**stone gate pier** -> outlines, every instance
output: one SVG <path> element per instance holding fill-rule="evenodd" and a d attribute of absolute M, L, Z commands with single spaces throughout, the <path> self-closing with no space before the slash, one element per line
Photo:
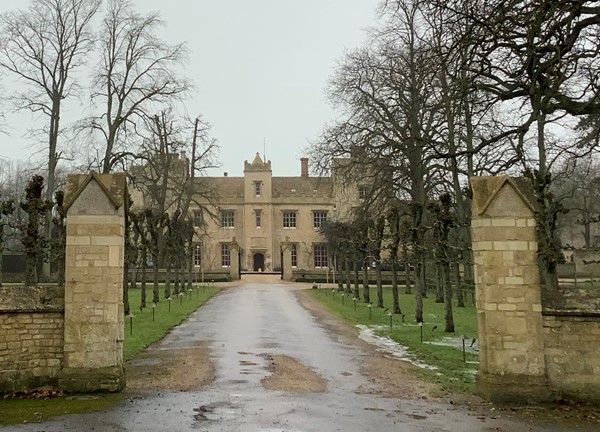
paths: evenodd
<path fill-rule="evenodd" d="M 67 237 L 66 244 L 64 350 L 63 367 L 59 375 L 59 387 L 67 391 L 77 392 L 98 391 L 119 391 L 125 386 L 123 363 L 124 318 L 123 291 L 124 251 L 124 239 L 127 203 L 126 178 L 124 174 L 101 175 L 93 172 L 87 175 L 69 175 L 65 195 L 65 208 L 67 216 Z"/>
<path fill-rule="evenodd" d="M 536 203 L 530 182 L 525 179 L 502 177 L 471 177 L 473 195 L 472 216 L 472 235 L 475 272 L 477 317 L 480 342 L 480 367 L 477 379 L 477 392 L 487 399 L 496 402 L 522 402 L 569 399 L 600 403 L 600 291 L 562 287 L 553 292 L 541 288 L 537 259 L 536 222 Z"/>

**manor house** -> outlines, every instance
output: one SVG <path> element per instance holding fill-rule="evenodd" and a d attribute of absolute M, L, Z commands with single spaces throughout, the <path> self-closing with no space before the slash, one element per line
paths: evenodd
<path fill-rule="evenodd" d="M 300 175 L 295 177 L 272 177 L 271 161 L 263 161 L 258 152 L 252 162 L 244 161 L 244 177 L 231 177 L 225 173 L 223 177 L 205 177 L 201 179 L 206 190 L 214 192 L 207 197 L 196 197 L 197 208 L 193 209 L 197 243 L 194 252 L 194 264 L 200 270 L 207 271 L 232 267 L 232 247 L 238 250 L 240 271 L 280 271 L 282 266 L 282 244 L 291 249 L 291 267 L 298 269 L 323 269 L 331 266 L 325 237 L 320 233 L 319 228 L 329 219 L 344 218 L 351 209 L 359 204 L 360 188 L 346 186 L 339 175 L 337 181 L 335 163 L 330 177 L 309 177 L 308 158 L 301 158 Z M 337 161 L 338 166 L 343 163 L 343 159 Z"/>

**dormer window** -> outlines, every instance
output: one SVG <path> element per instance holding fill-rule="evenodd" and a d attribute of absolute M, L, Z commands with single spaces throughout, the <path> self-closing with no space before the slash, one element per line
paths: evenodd
<path fill-rule="evenodd" d="M 360 186 L 359 189 L 359 199 L 364 200 L 368 197 L 367 196 L 368 191 L 366 186 Z"/>

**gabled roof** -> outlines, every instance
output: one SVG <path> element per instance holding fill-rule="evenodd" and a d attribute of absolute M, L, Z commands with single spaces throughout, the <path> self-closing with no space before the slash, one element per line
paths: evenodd
<path fill-rule="evenodd" d="M 506 176 L 491 176 L 473 177 L 470 179 L 471 187 L 479 192 L 474 194 L 474 204 L 477 214 L 481 215 L 485 213 L 491 204 L 506 184 L 510 185 L 528 208 L 535 213 L 537 210 L 536 202 L 531 182 L 525 178 L 518 178 L 510 177 Z"/>
<path fill-rule="evenodd" d="M 124 173 L 106 174 L 100 174 L 92 170 L 89 174 L 84 175 L 73 174 L 68 176 L 63 207 L 65 212 L 70 208 L 91 181 L 95 181 L 113 206 L 117 209 L 124 205 L 126 201 L 126 177 Z"/>
<path fill-rule="evenodd" d="M 332 194 L 332 182 L 330 177 L 272 177 L 272 191 L 273 197 L 301 195 L 310 196 L 316 193 L 331 196 Z"/>
<path fill-rule="evenodd" d="M 258 152 L 257 152 L 255 157 L 252 163 L 254 165 L 262 165 L 264 163 Z"/>

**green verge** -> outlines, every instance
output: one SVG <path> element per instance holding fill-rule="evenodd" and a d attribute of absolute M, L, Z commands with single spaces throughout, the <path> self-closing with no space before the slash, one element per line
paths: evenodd
<path fill-rule="evenodd" d="M 87 395 L 77 396 L 67 396 L 55 397 L 47 399 L 10 399 L 0 400 L 0 425 L 5 425 L 36 422 L 43 421 L 49 418 L 62 415 L 81 413 L 108 408 L 121 401 L 124 397 L 120 394 L 98 394 L 91 396 Z"/>
<path fill-rule="evenodd" d="M 163 338 L 173 326 L 178 325 L 218 292 L 218 288 L 210 287 L 195 287 L 190 294 L 189 290 L 181 297 L 173 296 L 170 302 L 163 298 L 164 287 L 160 286 L 160 301 L 154 309 L 152 305 L 152 290 L 148 286 L 147 293 L 146 308 L 140 311 L 141 299 L 141 289 L 129 290 L 129 297 L 130 307 L 133 317 L 125 316 L 124 360 L 128 360 L 153 343 Z M 153 308 L 154 310 L 154 321 L 153 318 Z"/>
<path fill-rule="evenodd" d="M 384 287 L 384 309 L 373 306 L 369 317 L 369 308 L 363 301 L 356 301 L 356 311 L 352 294 L 342 297 L 336 289 L 335 296 L 331 289 L 323 289 L 309 290 L 311 295 L 345 320 L 354 325 L 363 325 L 372 327 L 377 335 L 389 337 L 405 347 L 412 358 L 437 369 L 414 368 L 414 373 L 427 380 L 438 384 L 442 392 L 452 392 L 473 393 L 475 386 L 475 373 L 478 367 L 476 355 L 466 352 L 466 362 L 463 357 L 461 340 L 455 340 L 459 345 L 459 349 L 448 346 L 435 345 L 430 342 L 445 342 L 445 338 L 460 338 L 464 336 L 467 349 L 477 334 L 476 312 L 474 306 L 469 304 L 463 308 L 458 308 L 455 300 L 453 303 L 455 330 L 453 334 L 444 332 L 444 316 L 445 312 L 443 303 L 435 303 L 434 294 L 430 293 L 429 298 L 425 298 L 423 309 L 425 323 L 422 327 L 423 335 L 423 344 L 421 340 L 421 328 L 415 324 L 415 294 L 400 294 L 399 301 L 404 319 L 398 314 L 392 316 L 392 326 L 390 330 L 390 317 L 385 308 L 392 308 L 392 288 Z M 371 300 L 376 302 L 376 289 L 370 289 Z M 403 292 L 404 286 L 399 290 Z"/>
<path fill-rule="evenodd" d="M 129 316 L 125 317 L 124 359 L 129 360 L 145 348 L 164 337 L 171 328 L 179 324 L 220 290 L 213 287 L 195 287 L 191 293 L 187 292 L 183 297 L 172 297 L 170 312 L 168 301 L 163 299 L 163 287 L 161 286 L 161 301 L 156 305 L 153 321 L 152 314 L 152 291 L 148 288 L 147 295 L 149 300 L 146 308 L 140 311 L 141 289 L 129 290 L 129 297 L 133 318 L 133 335 L 131 331 L 131 320 Z M 42 421 L 59 415 L 81 413 L 109 408 L 122 400 L 124 394 L 96 394 L 92 395 L 78 395 L 55 397 L 44 399 L 30 399 L 24 398 L 4 399 L 0 398 L 0 425 L 4 425 Z"/>

